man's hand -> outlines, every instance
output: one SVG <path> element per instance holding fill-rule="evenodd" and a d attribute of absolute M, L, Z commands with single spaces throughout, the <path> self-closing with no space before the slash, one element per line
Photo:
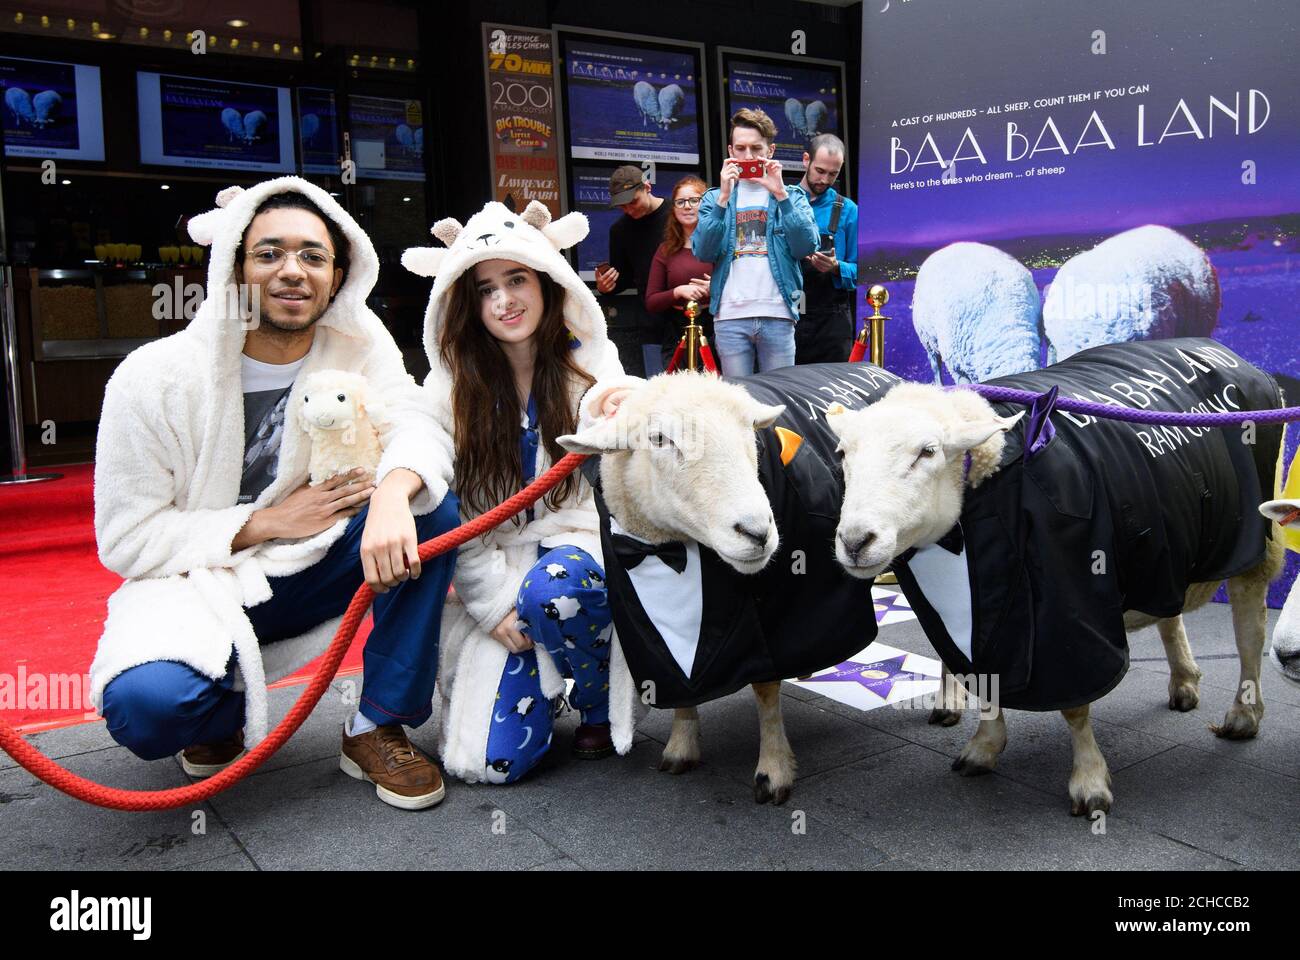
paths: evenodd
<path fill-rule="evenodd" d="M 490 631 L 490 636 L 513 654 L 520 654 L 533 648 L 533 642 L 516 627 L 517 621 L 516 611 L 510 610 L 498 625 Z"/>
<path fill-rule="evenodd" d="M 602 273 L 597 273 L 596 278 L 596 284 L 598 292 L 602 294 L 608 294 L 613 291 L 619 278 L 619 271 L 611 266 Z"/>
<path fill-rule="evenodd" d="M 423 487 L 423 482 L 415 472 L 400 468 L 390 472 L 378 489 L 373 492 L 359 551 L 367 584 L 377 593 L 384 593 L 407 579 L 418 579 L 422 568 L 417 554 L 419 543 L 414 519 L 410 509 L 410 499 Z"/>
<path fill-rule="evenodd" d="M 773 159 L 765 160 L 764 173 L 757 181 L 776 197 L 778 201 L 784 200 L 788 195 L 782 176 L 782 168 L 779 160 Z"/>
<path fill-rule="evenodd" d="M 295 539 L 313 536 L 329 528 L 341 518 L 348 518 L 360 512 L 375 489 L 359 467 L 350 473 L 334 477 L 315 487 L 305 484 L 294 491 L 279 504 L 255 511 L 233 540 L 231 547 L 233 552 L 276 538 Z"/>
<path fill-rule="evenodd" d="M 839 265 L 839 261 L 832 255 L 825 254 L 819 251 L 808 256 L 807 258 L 811 266 L 820 272 L 827 273 L 838 269 Z"/>
<path fill-rule="evenodd" d="M 740 162 L 732 158 L 726 158 L 720 174 L 720 188 L 717 202 L 719 206 L 725 206 L 735 185 L 739 181 L 740 169 Z"/>

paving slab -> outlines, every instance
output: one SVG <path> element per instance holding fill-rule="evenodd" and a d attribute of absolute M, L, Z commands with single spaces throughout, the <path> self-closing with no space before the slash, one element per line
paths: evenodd
<path fill-rule="evenodd" d="M 169 869 L 238 852 L 238 842 L 206 805 L 146 813 L 125 813 L 92 806 L 61 793 L 20 768 L 0 773 L 0 870 L 31 869 L 83 869 L 148 870 Z M 121 747 L 68 757 L 64 765 L 81 777 L 127 789 L 156 790 L 186 785 L 190 781 L 172 758 L 145 764 Z M 196 824 L 205 832 L 194 833 Z M 192 815 L 202 812 L 201 820 Z"/>

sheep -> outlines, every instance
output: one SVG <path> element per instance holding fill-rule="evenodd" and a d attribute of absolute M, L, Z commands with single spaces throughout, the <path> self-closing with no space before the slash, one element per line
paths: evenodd
<path fill-rule="evenodd" d="M 1116 235 L 1073 257 L 1060 267 L 1047 291 L 1043 311 L 1045 333 L 1049 346 L 1048 363 L 1066 359 L 1079 351 L 1099 344 L 1177 337 L 1211 335 L 1217 325 L 1222 297 L 1217 274 L 1206 253 L 1184 236 L 1166 227 L 1148 224 Z"/>
<path fill-rule="evenodd" d="M 244 133 L 244 122 L 242 114 L 234 108 L 228 107 L 221 110 L 220 116 L 223 127 L 227 132 L 229 142 L 233 143 L 237 138 L 242 140 Z"/>
<path fill-rule="evenodd" d="M 1007 741 L 1003 708 L 1060 709 L 1071 730 L 1074 756 L 1069 791 L 1072 816 L 1111 809 L 1110 773 L 1091 733 L 1088 706 L 1121 680 L 1129 664 L 1124 632 L 1156 624 L 1170 664 L 1169 708 L 1187 712 L 1199 704 L 1199 674 L 1180 615 L 1209 601 L 1226 574 L 1240 663 L 1239 690 L 1215 734 L 1228 740 L 1255 737 L 1263 714 L 1259 683 L 1268 584 L 1281 572 L 1283 551 L 1276 523 L 1242 520 L 1243 498 L 1272 489 L 1281 463 L 1281 426 L 1260 426 L 1254 444 L 1242 444 L 1236 431 L 1204 428 L 1142 428 L 1110 420 L 1035 411 L 1002 417 L 975 391 L 909 383 L 865 410 L 829 416 L 844 458 L 845 498 L 836 538 L 837 561 L 853 576 L 872 578 L 892 564 L 907 597 L 952 674 L 971 672 L 1002 684 L 1003 694 L 981 695 L 983 717 L 952 768 L 966 776 L 990 772 Z M 1273 379 L 1211 340 L 1182 339 L 1097 347 L 1048 369 L 998 381 L 1035 392 L 1063 383 L 1068 392 L 1132 396 L 1131 406 L 1197 410 L 1205 398 L 1229 396 L 1240 410 L 1282 407 L 1281 393 Z"/>
<path fill-rule="evenodd" d="M 22 88 L 17 86 L 9 86 L 5 92 L 5 101 L 14 118 L 15 125 L 20 128 L 26 123 L 35 125 L 36 117 L 30 94 Z"/>
<path fill-rule="evenodd" d="M 654 705 L 677 708 L 659 769 L 672 774 L 687 772 L 701 761 L 697 704 L 750 684 L 758 703 L 761 747 L 753 781 L 755 802 L 785 803 L 795 778 L 795 758 L 785 734 L 780 705 L 781 677 L 805 675 L 848 658 L 870 642 L 876 629 L 869 587 L 842 575 L 829 550 L 840 499 L 830 435 L 822 413 L 833 399 L 855 406 L 870 402 L 899 378 L 869 364 L 824 364 L 780 369 L 733 381 L 690 371 L 655 377 L 627 394 L 614 415 L 557 440 L 567 451 L 599 456 L 598 507 L 604 512 L 606 577 L 622 648 L 640 688 L 672 651 L 684 677 L 675 694 L 665 673 L 658 674 Z M 630 610 L 645 599 L 617 560 L 614 535 L 626 535 L 650 545 L 685 546 L 680 572 L 698 577 L 678 582 L 665 563 L 634 563 L 660 571 L 671 580 L 664 619 L 646 612 L 660 634 L 688 640 L 686 655 L 666 640 L 662 658 L 655 660 L 634 630 Z M 709 661 L 695 671 L 693 642 L 707 643 L 715 625 L 735 639 L 735 648 L 714 647 Z M 806 567 L 789 559 L 806 552 Z M 781 530 L 772 503 L 781 504 Z M 771 666 L 753 666 L 766 655 Z"/>
<path fill-rule="evenodd" d="M 945 363 L 954 381 L 964 384 L 1038 368 L 1042 335 L 1042 310 L 1039 294 L 1030 271 L 1011 256 L 989 245 L 960 241 L 937 250 L 922 263 L 915 282 L 912 303 L 913 325 L 930 361 L 934 382 L 941 383 L 940 365 Z"/>
<path fill-rule="evenodd" d="M 666 129 L 673 123 L 680 122 L 677 114 L 685 102 L 685 95 L 680 85 L 674 83 L 666 86 L 658 92 L 658 97 L 660 124 Z"/>
<path fill-rule="evenodd" d="M 1275 626 L 1268 656 L 1270 661 L 1285 678 L 1296 684 L 1300 684 L 1300 580 L 1291 588 Z M 1259 510 L 1263 516 L 1281 525 L 1295 524 L 1300 528 L 1300 497 L 1270 500 L 1260 505 Z M 1293 534 L 1290 542 L 1293 547 L 1297 539 Z M 1295 471 L 1300 463 L 1298 459 L 1291 469 Z"/>
<path fill-rule="evenodd" d="M 298 408 L 299 421 L 302 429 L 313 438 L 309 468 L 311 485 L 318 485 L 328 479 L 362 467 L 372 478 L 379 464 L 382 448 L 380 430 L 387 423 L 379 405 L 368 400 L 366 378 L 360 374 L 332 369 L 315 372 L 305 379 Z"/>

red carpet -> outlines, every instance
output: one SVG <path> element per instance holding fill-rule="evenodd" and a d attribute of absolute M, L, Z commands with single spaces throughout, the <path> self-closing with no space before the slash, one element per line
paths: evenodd
<path fill-rule="evenodd" d="M 7 612 L 9 628 L 0 635 L 0 719 L 29 732 L 95 719 L 84 677 L 94 654 L 106 612 L 106 599 L 122 581 L 98 562 L 93 525 L 93 464 L 52 468 L 64 477 L 44 483 L 0 487 L 0 608 Z M 365 621 L 339 672 L 355 672 L 360 669 L 362 640 L 369 631 L 369 620 Z M 314 670 L 314 663 L 274 686 L 304 683 Z"/>

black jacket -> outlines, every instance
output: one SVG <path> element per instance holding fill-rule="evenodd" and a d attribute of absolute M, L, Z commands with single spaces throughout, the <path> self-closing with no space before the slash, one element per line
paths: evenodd
<path fill-rule="evenodd" d="M 1004 707 L 1039 710 L 1070 708 L 1091 702 L 1112 689 L 1125 674 L 1129 659 L 1122 614 L 1129 609 L 1164 618 L 1180 613 L 1189 584 L 1216 581 L 1242 573 L 1262 560 L 1270 527 L 1256 507 L 1271 498 L 1283 427 L 1256 425 L 1253 444 L 1241 428 L 1161 428 L 1055 412 L 1050 418 L 1056 432 L 1040 451 L 1026 458 L 1028 416 L 1009 432 L 1000 470 L 976 489 L 967 489 L 958 527 L 963 553 L 931 544 L 895 565 L 901 586 L 927 634 L 952 673 L 996 677 L 999 702 Z M 1189 338 L 1107 345 L 1087 350 L 1049 368 L 995 379 L 989 383 L 1042 393 L 1059 384 L 1061 396 L 1160 410 L 1205 412 L 1272 409 L 1284 404 L 1275 380 L 1213 340 Z M 1025 410 L 1021 405 L 995 404 L 1003 416 Z M 959 581 L 963 563 L 969 583 Z"/>
<path fill-rule="evenodd" d="M 661 596 L 640 597 L 632 578 L 645 579 L 621 559 L 611 534 L 610 517 L 601 493 L 596 458 L 589 459 L 583 469 L 596 490 L 607 584 L 620 643 L 637 686 L 656 707 L 690 706 L 724 696 L 748 684 L 803 676 L 839 663 L 868 645 L 877 636 L 870 582 L 847 576 L 834 558 L 834 542 L 843 496 L 843 477 L 835 451 L 838 441 L 826 425 L 823 411 L 834 401 L 854 410 L 878 399 L 900 378 L 870 364 L 837 363 L 790 367 L 735 380 L 761 403 L 787 405 L 777 424 L 759 431 L 759 475 L 777 520 L 782 542 L 766 569 L 752 576 L 740 575 L 706 547 L 688 543 L 680 580 L 660 566 L 661 560 L 647 557 L 636 564 L 669 583 Z M 678 659 L 648 609 L 663 609 L 657 601 L 669 602 L 674 620 L 696 595 L 701 597 L 697 645 Z"/>

